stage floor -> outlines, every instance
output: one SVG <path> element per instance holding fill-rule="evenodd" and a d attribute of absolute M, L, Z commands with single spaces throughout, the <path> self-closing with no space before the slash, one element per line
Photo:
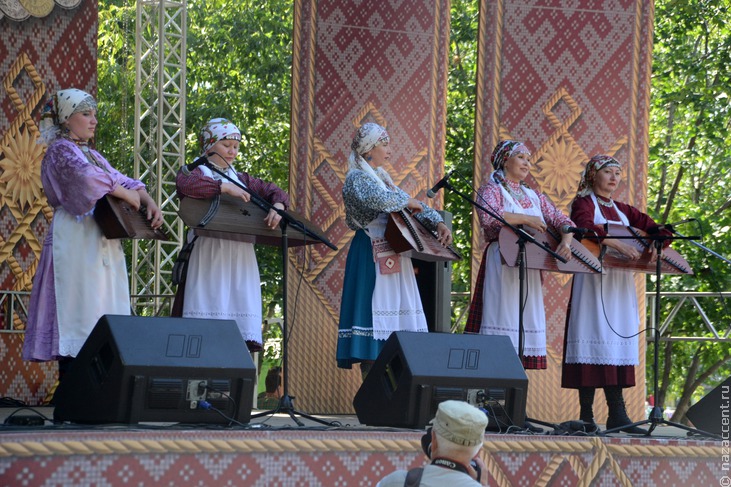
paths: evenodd
<path fill-rule="evenodd" d="M 247 429 L 299 429 L 304 430 L 312 428 L 317 429 L 325 427 L 341 429 L 346 431 L 354 429 L 366 431 L 422 431 L 399 428 L 388 428 L 374 427 L 361 424 L 356 415 L 310 415 L 320 421 L 311 420 L 300 414 L 293 415 L 303 425 L 299 425 L 289 414 L 278 413 L 251 419 Z M 5 425 L 6 420 L 10 415 L 35 416 L 53 419 L 53 407 L 14 408 L 10 407 L 0 407 L 0 428 L 4 428 L 5 432 L 26 430 L 31 431 L 41 430 L 50 431 L 77 429 L 89 430 L 110 428 L 110 425 L 77 425 L 68 423 L 62 426 L 53 425 L 47 420 L 43 426 L 24 426 Z M 114 425 L 114 429 L 129 428 L 136 430 L 140 427 L 149 428 L 202 429 L 212 429 L 219 430 L 225 426 L 211 425 L 207 427 L 203 425 L 184 425 L 169 423 L 140 423 L 140 425 Z M 669 425 L 658 425 L 650 436 L 656 438 L 678 439 L 682 438 L 695 439 L 705 439 L 694 435 L 689 435 L 686 430 Z M 534 425 L 543 428 L 543 435 L 560 435 L 561 431 L 555 431 L 552 427 L 535 423 Z M 611 437 L 643 437 L 636 435 L 629 435 L 622 433 L 612 433 Z M 252 415 L 264 412 L 253 408 Z M 496 432 L 487 432 L 487 435 L 502 435 Z M 599 425 L 603 431 L 605 425 Z M 332 424 L 325 425 L 319 421 Z"/>
<path fill-rule="evenodd" d="M 0 438 L 0 486 L 68 485 L 79 486 L 181 485 L 284 486 L 371 486 L 392 470 L 413 468 L 425 464 L 420 444 L 421 430 L 370 427 L 359 424 L 355 416 L 314 416 L 320 420 L 335 423 L 329 426 L 298 416 L 304 426 L 300 427 L 288 415 L 278 414 L 254 419 L 244 427 L 235 427 L 168 424 L 112 425 L 86 426 L 82 425 L 2 426 Z M 482 484 L 506 486 L 518 485 L 687 486 L 725 485 L 724 452 L 728 442 L 686 436 L 685 430 L 659 425 L 650 437 L 615 434 L 608 436 L 563 436 L 547 434 L 487 434 L 481 455 L 486 465 Z M 2 421 L 14 412 L 28 414 L 28 410 L 0 408 Z M 53 416 L 53 408 L 32 408 L 49 418 Z"/>

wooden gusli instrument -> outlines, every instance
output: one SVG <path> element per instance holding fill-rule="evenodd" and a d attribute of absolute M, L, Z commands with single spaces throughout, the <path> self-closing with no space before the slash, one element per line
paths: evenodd
<path fill-rule="evenodd" d="M 444 247 L 438 240 L 437 234 L 428 229 L 424 224 L 407 211 L 403 210 L 390 213 L 385 233 L 386 239 L 396 253 L 404 253 L 413 258 L 426 261 L 455 261 L 461 259 L 461 255 L 451 246 Z"/>
<path fill-rule="evenodd" d="M 537 269 L 565 273 L 599 273 L 602 269 L 599 260 L 581 243 L 573 239 L 571 245 L 572 258 L 565 263 L 561 262 L 538 246 L 528 242 L 526 244 L 526 269 Z M 519 249 L 519 238 L 511 228 L 503 227 L 500 232 L 499 239 L 500 252 L 507 266 L 514 267 L 518 265 Z M 561 240 L 561 235 L 557 230 L 549 226 L 546 232 L 538 232 L 530 228 L 523 229 L 530 234 L 540 243 L 555 251 Z"/>
<path fill-rule="evenodd" d="M 607 232 L 611 236 L 635 237 L 630 239 L 622 239 L 621 241 L 634 247 L 642 253 L 638 260 L 631 260 L 615 250 L 588 239 L 583 240 L 584 246 L 597 257 L 602 253 L 601 260 L 604 267 L 611 268 L 616 268 L 647 273 L 656 273 L 656 262 L 651 262 L 651 250 L 654 243 L 651 239 L 646 239 L 647 233 L 642 230 L 618 224 L 607 224 Z M 669 247 L 665 247 L 662 252 L 661 273 L 666 274 L 693 274 L 691 267 L 685 259 L 676 251 Z"/>
<path fill-rule="evenodd" d="M 137 239 L 148 239 L 169 240 L 168 236 L 161 228 L 153 229 L 149 220 L 147 220 L 146 207 L 142 206 L 137 212 L 128 203 L 114 196 L 108 194 L 97 201 L 94 212 L 94 218 L 107 239 L 120 239 L 124 238 Z"/>
<path fill-rule="evenodd" d="M 187 197 L 182 198 L 178 213 L 180 217 L 187 226 L 193 229 L 196 235 L 267 245 L 282 246 L 282 232 L 279 226 L 273 229 L 266 226 L 264 219 L 267 213 L 253 202 L 245 202 L 240 199 L 224 194 L 211 199 L 198 199 Z M 322 243 L 305 234 L 302 230 L 292 225 L 287 226 L 288 247 Z M 299 214 L 289 210 L 286 212 L 303 225 L 305 229 L 318 236 L 322 236 L 321 231 Z"/>

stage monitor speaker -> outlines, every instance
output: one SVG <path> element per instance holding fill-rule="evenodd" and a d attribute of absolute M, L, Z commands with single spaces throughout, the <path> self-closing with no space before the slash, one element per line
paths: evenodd
<path fill-rule="evenodd" d="M 367 425 L 421 429 L 434 417 L 439 403 L 449 399 L 466 401 L 484 410 L 489 418 L 488 428 L 503 431 L 511 425 L 524 426 L 528 379 L 510 339 L 504 336 L 496 336 L 435 333 L 396 332 L 390 336 L 354 398 L 353 404 L 359 421 Z"/>
<path fill-rule="evenodd" d="M 688 409 L 686 415 L 697 429 L 710 433 L 722 436 L 723 413 L 726 414 L 727 426 L 728 424 L 729 405 L 731 400 L 731 377 L 730 377 L 720 384 L 695 404 Z"/>
<path fill-rule="evenodd" d="M 452 261 L 426 261 L 412 258 L 412 262 L 428 328 L 429 332 L 440 332 L 449 333 L 451 329 L 451 294 L 452 272 Z M 450 230 L 452 229 L 452 213 L 445 211 L 439 211 L 445 223 Z"/>
<path fill-rule="evenodd" d="M 240 423 L 249 423 L 256 377 L 254 364 L 235 321 L 182 318 L 165 318 L 105 315 L 97 323 L 56 390 L 54 416 L 56 420 L 90 424 L 154 422 L 228 424 L 230 418 Z M 199 408 L 200 401 L 205 401 L 218 410 Z"/>

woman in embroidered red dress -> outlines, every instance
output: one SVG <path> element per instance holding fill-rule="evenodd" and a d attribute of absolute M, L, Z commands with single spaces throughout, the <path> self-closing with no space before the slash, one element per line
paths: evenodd
<path fill-rule="evenodd" d="M 512 225 L 522 225 L 540 232 L 546 231 L 548 224 L 556 228 L 566 225 L 573 226 L 573 222 L 552 204 L 545 195 L 536 192 L 524 182 L 531 169 L 530 152 L 522 142 L 511 140 L 503 140 L 495 147 L 491 160 L 494 170 L 487 183 L 478 190 L 478 199 L 489 209 Z M 510 337 L 517 351 L 518 345 L 520 297 L 519 288 L 519 268 L 502 265 L 499 248 L 498 237 L 503 224 L 483 211 L 478 210 L 481 225 L 487 245 L 475 287 L 465 332 L 489 335 L 505 335 Z M 540 270 L 527 269 L 526 294 L 523 305 L 524 335 L 523 366 L 528 369 L 546 369 L 546 329 Z M 567 260 L 571 255 L 570 243 L 573 235 L 564 234 L 556 252 Z"/>

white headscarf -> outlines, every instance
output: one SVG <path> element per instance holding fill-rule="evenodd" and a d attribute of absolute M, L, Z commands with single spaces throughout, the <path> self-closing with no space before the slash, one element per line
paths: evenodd
<path fill-rule="evenodd" d="M 351 146 L 351 152 L 349 156 L 349 169 L 363 171 L 385 189 L 389 186 L 393 187 L 394 183 L 389 174 L 381 167 L 375 169 L 364 159 L 362 155 L 370 151 L 378 145 L 384 145 L 390 142 L 389 136 L 385 128 L 375 123 L 368 122 L 362 125 L 357 131 L 353 139 Z"/>
<path fill-rule="evenodd" d="M 44 143 L 49 144 L 59 136 L 62 126 L 73 114 L 84 111 L 97 109 L 97 103 L 91 95 L 81 90 L 74 88 L 60 90 L 51 97 L 42 110 L 39 126 L 41 137 L 39 141 Z"/>
<path fill-rule="evenodd" d="M 237 126 L 227 119 L 223 118 L 213 118 L 201 130 L 199 137 L 199 141 L 201 148 L 201 154 L 204 155 L 209 151 L 211 147 L 221 140 L 232 140 L 241 141 L 241 133 Z"/>

